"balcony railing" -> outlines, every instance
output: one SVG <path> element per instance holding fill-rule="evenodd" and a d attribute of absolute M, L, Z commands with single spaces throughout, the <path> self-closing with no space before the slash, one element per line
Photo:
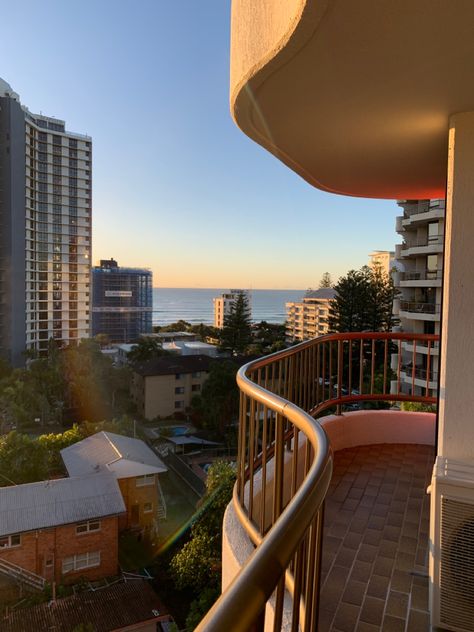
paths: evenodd
<path fill-rule="evenodd" d="M 433 303 L 410 301 L 400 301 L 400 310 L 403 311 L 422 314 L 436 314 L 440 312 L 440 305 Z"/>
<path fill-rule="evenodd" d="M 359 405 L 364 401 L 415 401 L 435 403 L 427 384 L 421 395 L 406 394 L 402 378 L 402 353 L 406 364 L 410 356 L 402 348 L 402 342 L 413 342 L 411 363 L 415 364 L 417 342 L 432 344 L 439 339 L 435 334 L 385 333 L 355 333 L 326 335 L 252 362 L 241 368 L 237 379 L 241 395 L 237 481 L 234 489 L 233 508 L 243 529 L 256 548 L 244 566 L 198 627 L 199 632 L 263 631 L 266 623 L 278 631 L 286 620 L 285 629 L 307 632 L 318 630 L 319 585 L 323 521 L 323 503 L 331 477 L 332 457 L 328 440 L 322 427 L 315 419 L 324 412 L 340 413 L 346 405 Z M 392 353 L 396 359 L 396 370 L 390 369 Z M 431 357 L 428 352 L 427 365 L 429 371 Z"/>
<path fill-rule="evenodd" d="M 435 237 L 422 237 L 418 239 L 412 240 L 409 242 L 404 241 L 402 244 L 402 249 L 404 250 L 417 247 L 424 247 L 434 245 L 442 245 L 444 241 L 443 236 L 437 236 Z"/>
<path fill-rule="evenodd" d="M 400 280 L 404 281 L 421 280 L 437 280 L 442 279 L 442 270 L 433 271 L 425 270 L 409 272 L 400 272 Z"/>

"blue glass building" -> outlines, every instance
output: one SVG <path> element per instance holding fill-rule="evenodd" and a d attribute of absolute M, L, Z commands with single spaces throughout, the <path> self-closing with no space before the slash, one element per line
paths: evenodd
<path fill-rule="evenodd" d="M 120 267 L 114 259 L 100 261 L 100 266 L 92 268 L 93 295 L 92 318 L 92 335 L 107 334 L 111 342 L 118 343 L 124 343 L 136 341 L 143 334 L 152 333 L 152 273 L 150 269 Z"/>

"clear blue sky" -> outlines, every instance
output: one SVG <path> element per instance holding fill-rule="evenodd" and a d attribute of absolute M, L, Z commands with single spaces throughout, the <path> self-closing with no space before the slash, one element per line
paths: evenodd
<path fill-rule="evenodd" d="M 316 285 L 326 269 L 335 278 L 366 263 L 372 249 L 392 249 L 397 241 L 394 225 L 398 206 L 393 202 L 349 198 L 324 193 L 312 188 L 236 128 L 229 113 L 228 98 L 230 0 L 82 0 L 78 2 L 29 0 L 2 5 L 2 36 L 0 40 L 0 77 L 9 82 L 30 110 L 65 119 L 69 130 L 92 135 L 94 145 L 93 180 L 93 261 L 114 256 L 120 264 L 152 267 L 155 287 L 208 287 L 303 288 Z"/>

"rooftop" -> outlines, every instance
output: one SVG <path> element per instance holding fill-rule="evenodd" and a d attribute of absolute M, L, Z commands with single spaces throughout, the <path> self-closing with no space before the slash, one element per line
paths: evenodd
<path fill-rule="evenodd" d="M 0 488 L 0 536 L 40 529 L 118 514 L 125 511 L 123 499 L 115 477 L 109 473 L 104 471 L 93 476 L 82 476 L 44 481 Z"/>
<path fill-rule="evenodd" d="M 102 431 L 61 450 L 61 455 L 70 476 L 77 476 L 105 471 L 113 473 L 117 479 L 133 477 L 166 472 L 167 468 L 159 458 L 142 440 Z"/>
<path fill-rule="evenodd" d="M 157 358 L 134 366 L 134 371 L 144 377 L 165 375 L 193 373 L 203 371 L 208 371 L 213 360 L 208 356 L 200 354 L 185 356 L 166 356 Z"/>
<path fill-rule="evenodd" d="M 136 580 L 130 582 L 119 583 L 112 586 L 94 591 L 86 591 L 69 597 L 23 609 L 12 611 L 1 623 L 2 632 L 23 632 L 27 630 L 57 630 L 63 632 L 70 632 L 89 622 L 93 622 L 94 632 L 111 632 L 115 630 L 123 630 L 140 622 L 164 620 L 169 619 L 152 588 L 146 581 Z"/>

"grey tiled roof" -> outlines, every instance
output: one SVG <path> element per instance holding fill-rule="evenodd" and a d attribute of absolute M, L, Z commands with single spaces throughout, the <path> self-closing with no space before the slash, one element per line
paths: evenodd
<path fill-rule="evenodd" d="M 111 473 L 105 472 L 97 475 L 57 479 L 0 488 L 0 536 L 68 524 L 94 518 L 98 518 L 125 512 L 125 505 L 116 478 Z"/>
<path fill-rule="evenodd" d="M 62 450 L 61 455 L 70 476 L 77 476 L 105 471 L 112 472 L 116 478 L 126 478 L 166 472 L 167 468 L 155 453 L 141 440 L 108 432 L 99 432 Z"/>
<path fill-rule="evenodd" d="M 94 591 L 87 591 L 51 602 L 9 612 L 5 618 L 0 618 L 0 629 L 4 632 L 25 632 L 25 630 L 73 632 L 86 622 L 93 622 L 94 632 L 110 632 L 116 630 L 133 629 L 141 623 L 150 622 L 146 629 L 150 629 L 155 621 L 170 619 L 150 585 L 146 581 L 134 580 L 133 582 L 121 583 Z"/>

